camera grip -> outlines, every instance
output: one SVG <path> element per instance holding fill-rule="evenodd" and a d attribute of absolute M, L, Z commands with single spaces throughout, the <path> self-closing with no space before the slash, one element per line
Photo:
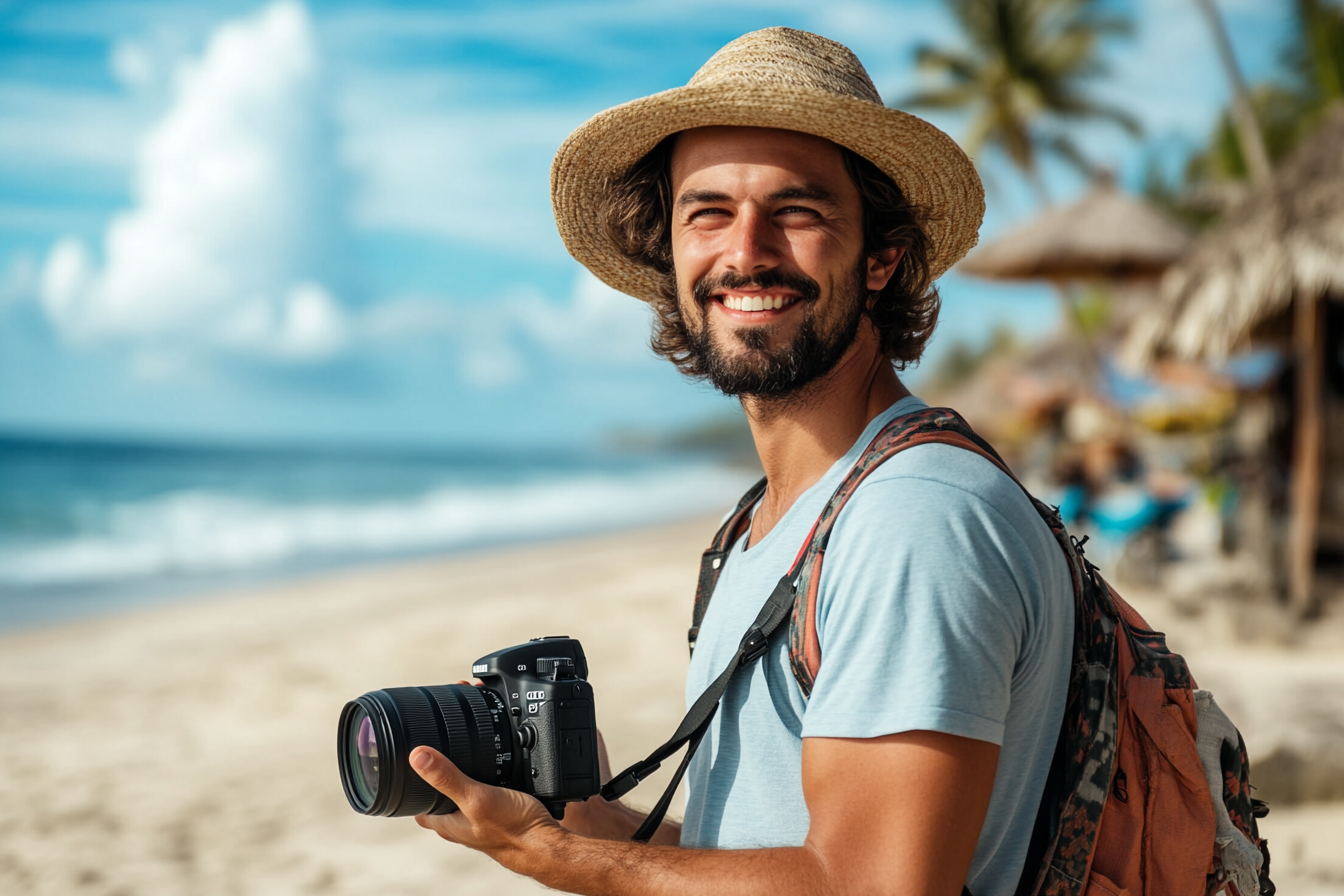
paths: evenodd
<path fill-rule="evenodd" d="M 545 701 L 532 721 L 537 733 L 537 742 L 530 752 L 533 792 L 539 799 L 561 801 L 585 799 L 596 791 L 600 785 L 597 752 L 595 717 L 592 700 L 573 698 Z"/>

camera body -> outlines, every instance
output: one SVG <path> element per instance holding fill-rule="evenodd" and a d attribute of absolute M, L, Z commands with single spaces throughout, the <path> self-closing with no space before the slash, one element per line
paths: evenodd
<path fill-rule="evenodd" d="M 450 813 L 457 808 L 451 800 L 434 790 L 409 768 L 409 754 L 421 744 L 437 748 L 468 776 L 483 783 L 533 793 L 556 818 L 563 818 L 565 803 L 586 799 L 600 790 L 594 700 L 583 649 L 577 640 L 560 635 L 537 639 L 484 656 L 473 664 L 472 673 L 483 685 L 447 685 L 389 688 L 369 692 L 346 704 L 338 724 L 338 761 L 343 787 L 353 809 L 364 815 L 391 816 Z"/>
<path fill-rule="evenodd" d="M 516 744 L 514 781 L 507 785 L 533 794 L 555 812 L 551 805 L 559 803 L 561 816 L 565 802 L 587 799 L 600 789 L 594 699 L 583 649 L 577 640 L 562 636 L 548 636 L 487 655 L 473 663 L 472 674 L 483 682 L 483 687 L 505 698 Z M 496 763 L 501 764 L 503 750 L 497 752 Z"/>

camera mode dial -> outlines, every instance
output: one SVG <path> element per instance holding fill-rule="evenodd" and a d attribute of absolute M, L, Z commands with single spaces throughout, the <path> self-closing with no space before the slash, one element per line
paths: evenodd
<path fill-rule="evenodd" d="M 536 660 L 538 676 L 545 677 L 549 676 L 554 681 L 565 679 L 571 679 L 576 677 L 574 660 L 570 657 L 543 657 Z"/>

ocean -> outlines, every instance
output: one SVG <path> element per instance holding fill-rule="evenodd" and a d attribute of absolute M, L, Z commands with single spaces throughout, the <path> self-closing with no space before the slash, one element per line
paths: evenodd
<path fill-rule="evenodd" d="M 729 465 L 712 454 L 521 450 L 395 451 L 339 451 L 142 444 L 0 436 L 0 630 L 110 612 L 130 606 L 189 598 L 209 591 L 346 565 L 611 530 L 728 509 L 757 473 Z"/>

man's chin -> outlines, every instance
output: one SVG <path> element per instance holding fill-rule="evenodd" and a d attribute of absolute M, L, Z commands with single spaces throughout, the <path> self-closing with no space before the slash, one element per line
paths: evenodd
<path fill-rule="evenodd" d="M 797 340 L 796 328 L 788 327 L 781 323 L 766 323 L 754 325 L 714 328 L 711 333 L 715 351 L 727 361 L 747 363 L 764 362 L 772 356 L 788 352 Z"/>

